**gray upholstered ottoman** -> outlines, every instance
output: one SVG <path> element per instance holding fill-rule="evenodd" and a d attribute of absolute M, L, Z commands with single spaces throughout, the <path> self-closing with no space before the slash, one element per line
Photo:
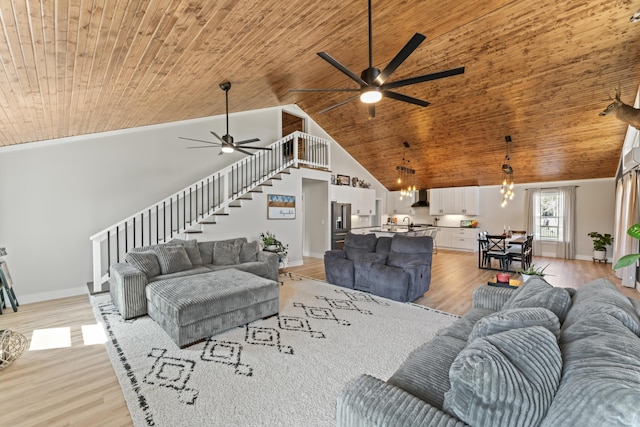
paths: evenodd
<path fill-rule="evenodd" d="M 163 328 L 179 347 L 184 347 L 225 330 L 279 313 L 279 283 L 234 268 L 220 271 L 157 281 L 148 285 L 145 289 L 149 316 Z"/>

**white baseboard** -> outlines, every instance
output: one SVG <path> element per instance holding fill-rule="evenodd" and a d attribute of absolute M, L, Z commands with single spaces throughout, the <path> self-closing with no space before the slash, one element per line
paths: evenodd
<path fill-rule="evenodd" d="M 309 257 L 323 259 L 324 257 L 324 253 L 307 252 L 309 253 L 304 253 L 305 258 L 306 257 Z"/>
<path fill-rule="evenodd" d="M 14 287 L 14 291 L 17 291 L 16 296 L 20 305 L 33 303 L 81 295 L 88 294 L 88 290 L 86 286 L 82 286 L 84 287 L 70 288 L 48 292 L 29 294 L 25 295 L 20 293 L 18 289 Z"/>

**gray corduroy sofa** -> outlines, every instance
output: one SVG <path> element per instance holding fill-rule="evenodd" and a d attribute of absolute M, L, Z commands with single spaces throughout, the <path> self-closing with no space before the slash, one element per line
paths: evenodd
<path fill-rule="evenodd" d="M 399 234 L 392 237 L 382 237 L 378 238 L 373 234 L 361 235 L 349 233 L 345 237 L 344 250 L 332 250 L 325 252 L 324 257 L 325 275 L 328 282 L 332 284 L 371 293 L 380 296 L 402 302 L 414 301 L 428 291 L 430 285 L 433 242 L 431 236 L 411 237 Z"/>
<path fill-rule="evenodd" d="M 236 238 L 217 241 L 205 241 L 174 239 L 166 243 L 130 249 L 124 261 L 110 265 L 110 294 L 115 305 L 124 319 L 131 319 L 148 313 L 145 289 L 150 283 L 168 279 L 185 278 L 184 283 L 188 286 L 190 276 L 233 268 L 278 282 L 278 272 L 279 260 L 277 254 L 260 250 L 258 241 L 248 242 L 246 238 Z"/>
<path fill-rule="evenodd" d="M 541 279 L 532 278 L 516 290 L 482 285 L 474 291 L 472 308 L 454 324 L 440 331 L 436 337 L 416 349 L 386 382 L 364 374 L 349 383 L 337 400 L 337 426 L 343 426 L 509 426 L 544 426 L 640 426 L 640 303 L 624 296 L 608 281 L 600 278 L 576 290 L 553 287 Z"/>

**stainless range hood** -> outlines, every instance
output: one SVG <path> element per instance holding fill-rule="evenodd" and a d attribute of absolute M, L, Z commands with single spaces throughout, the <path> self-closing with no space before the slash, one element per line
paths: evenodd
<path fill-rule="evenodd" d="M 429 207 L 428 195 L 428 191 L 426 190 L 419 190 L 418 193 L 418 200 L 410 206 L 413 208 L 418 207 Z"/>

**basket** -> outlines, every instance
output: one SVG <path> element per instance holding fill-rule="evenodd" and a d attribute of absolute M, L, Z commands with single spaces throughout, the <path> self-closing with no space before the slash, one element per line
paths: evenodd
<path fill-rule="evenodd" d="M 14 362 L 26 349 L 28 341 L 24 335 L 8 330 L 0 330 L 0 369 L 6 368 Z"/>

